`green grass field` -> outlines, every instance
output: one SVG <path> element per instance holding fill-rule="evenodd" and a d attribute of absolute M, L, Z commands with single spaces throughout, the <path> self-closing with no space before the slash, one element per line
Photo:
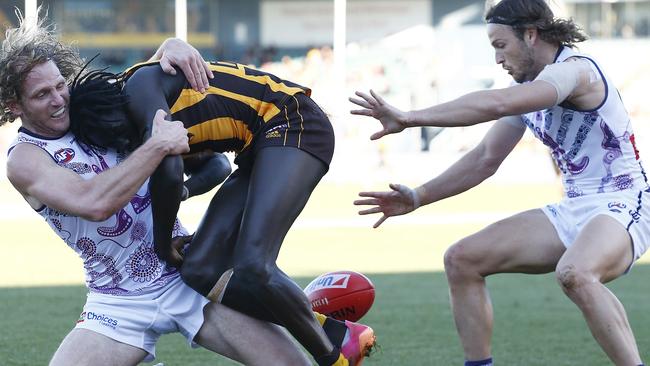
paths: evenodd
<path fill-rule="evenodd" d="M 462 361 L 462 352 L 457 339 L 449 306 L 446 282 L 442 271 L 442 256 L 448 245 L 499 217 L 559 199 L 559 188 L 552 186 L 527 187 L 487 185 L 396 220 L 388 220 L 379 230 L 370 229 L 374 218 L 360 218 L 351 204 L 359 190 L 381 188 L 347 185 L 324 184 L 318 188 L 304 213 L 287 237 L 278 263 L 303 286 L 316 275 L 331 270 L 351 269 L 366 273 L 376 285 L 377 295 L 375 304 L 363 321 L 375 327 L 381 347 L 364 365 L 459 365 Z M 3 313 L 0 320 L 0 366 L 44 365 L 65 335 L 73 326 L 80 312 L 85 298 L 80 261 L 49 229 L 36 214 L 4 219 L 0 223 L 4 238 L 0 246 L 6 260 L 0 271 L 0 302 Z M 487 280 L 495 310 L 494 356 L 499 365 L 609 365 L 609 361 L 593 340 L 578 310 L 562 293 L 552 276 L 498 275 Z M 650 316 L 647 312 L 650 268 L 645 257 L 631 273 L 610 286 L 625 305 L 643 355 L 650 360 Z M 234 364 L 204 350 L 190 350 L 179 335 L 164 336 L 158 344 L 158 361 L 167 365 L 230 365 Z M 199 198 L 184 207 L 180 216 L 190 228 L 196 225 L 206 201 Z M 7 205 L 27 205 L 5 184 L 0 184 L 0 202 Z M 536 195 L 526 194 L 532 189 Z"/>

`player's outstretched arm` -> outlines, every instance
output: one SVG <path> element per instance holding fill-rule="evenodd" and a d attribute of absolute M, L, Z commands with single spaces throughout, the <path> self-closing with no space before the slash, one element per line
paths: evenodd
<path fill-rule="evenodd" d="M 415 190 L 400 184 L 389 184 L 391 191 L 376 192 L 360 192 L 358 196 L 366 198 L 354 201 L 354 205 L 367 206 L 374 206 L 369 208 L 359 211 L 360 216 L 369 214 L 382 213 L 382 217 L 373 225 L 373 228 L 377 228 L 387 219 L 392 216 L 404 215 L 416 209 L 420 206 L 420 202 L 419 193 Z"/>
<path fill-rule="evenodd" d="M 440 127 L 453 127 L 468 126 L 491 121 L 507 116 L 517 115 L 548 108 L 557 104 L 558 94 L 555 87 L 548 82 L 537 80 L 532 82 L 501 89 L 485 90 L 469 93 L 449 102 L 440 104 L 424 109 L 404 112 L 388 104 L 379 96 L 371 90 L 370 95 L 360 92 L 355 92 L 360 98 L 349 98 L 351 102 L 364 108 L 350 111 L 351 113 L 375 118 L 381 122 L 383 129 L 371 136 L 372 141 L 385 135 L 400 132 L 408 127 L 421 127 L 425 126 Z"/>
<path fill-rule="evenodd" d="M 182 71 L 193 89 L 203 93 L 209 86 L 208 80 L 214 77 L 208 65 L 203 59 L 199 52 L 191 45 L 177 38 L 169 38 L 163 42 L 156 52 L 148 61 L 159 61 L 162 68 L 165 72 L 172 75 L 176 75 L 176 69 L 172 66 L 178 66 Z"/>
<path fill-rule="evenodd" d="M 402 185 L 394 184 L 389 185 L 392 191 L 384 192 L 362 192 L 358 195 L 368 198 L 355 201 L 354 205 L 364 205 L 373 207 L 360 211 L 360 215 L 383 213 L 382 217 L 374 224 L 375 228 L 382 224 L 388 217 L 406 214 L 420 207 L 455 195 L 466 191 L 476 186 L 496 172 L 498 168 L 520 139 L 525 131 L 525 126 L 518 117 L 505 117 L 496 122 L 479 144 L 441 174 L 422 185 L 414 189 Z"/>
<path fill-rule="evenodd" d="M 398 109 L 387 103 L 378 95 L 372 89 L 369 94 L 358 91 L 354 93 L 361 98 L 349 98 L 349 101 L 363 108 L 364 109 L 351 110 L 350 113 L 353 114 L 372 117 L 380 121 L 382 125 L 382 130 L 375 133 L 371 136 L 371 140 L 376 140 L 388 134 L 399 133 L 407 127 L 406 113 Z"/>

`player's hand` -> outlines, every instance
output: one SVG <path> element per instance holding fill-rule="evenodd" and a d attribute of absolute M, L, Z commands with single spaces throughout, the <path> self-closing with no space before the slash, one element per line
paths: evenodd
<path fill-rule="evenodd" d="M 349 101 L 364 108 L 350 111 L 351 114 L 362 115 L 372 117 L 380 121 L 384 129 L 371 135 L 370 140 L 376 140 L 388 134 L 399 133 L 407 127 L 406 122 L 406 113 L 385 102 L 379 95 L 375 94 L 373 90 L 370 90 L 370 95 L 358 91 L 354 93 L 360 98 L 349 97 Z"/>
<path fill-rule="evenodd" d="M 189 152 L 189 145 L 188 132 L 184 127 L 182 122 L 178 121 L 169 121 L 165 119 L 167 113 L 161 109 L 159 109 L 154 116 L 151 139 L 162 145 L 165 150 L 167 155 L 176 155 Z"/>
<path fill-rule="evenodd" d="M 182 71 L 194 90 L 204 93 L 210 86 L 208 80 L 213 78 L 212 72 L 198 51 L 191 45 L 177 38 L 170 38 L 163 43 L 157 53 L 160 57 L 160 64 L 163 70 L 168 74 L 175 75 L 177 70 L 172 66 L 178 66 Z"/>
<path fill-rule="evenodd" d="M 191 242 L 193 238 L 193 234 L 190 235 L 174 237 L 171 241 L 171 245 L 169 246 L 167 250 L 163 250 L 157 246 L 155 247 L 156 253 L 159 258 L 167 263 L 167 264 L 177 268 L 181 268 L 184 258 L 184 250 L 185 246 Z"/>
<path fill-rule="evenodd" d="M 178 236 L 172 239 L 172 244 L 169 252 L 165 257 L 165 262 L 171 266 L 178 268 L 181 268 L 185 255 L 183 250 L 187 244 L 191 243 L 194 237 L 194 233 L 192 235 Z"/>
<path fill-rule="evenodd" d="M 379 213 L 383 214 L 381 218 L 372 226 L 377 229 L 388 217 L 406 214 L 414 210 L 420 206 L 419 198 L 416 191 L 404 185 L 398 184 L 388 184 L 392 191 L 376 192 L 360 192 L 358 196 L 367 198 L 354 201 L 354 205 L 373 206 L 373 207 L 359 211 L 359 215 L 365 215 Z"/>

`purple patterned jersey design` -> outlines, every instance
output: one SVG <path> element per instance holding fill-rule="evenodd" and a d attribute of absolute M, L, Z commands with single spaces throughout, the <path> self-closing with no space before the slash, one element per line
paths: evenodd
<path fill-rule="evenodd" d="M 564 46 L 555 62 L 563 62 L 570 58 L 579 58 L 590 64 L 592 82 L 600 81 L 604 84 L 605 97 L 598 106 L 590 110 L 577 110 L 568 100 L 542 111 L 537 111 L 521 115 L 522 122 L 550 149 L 552 158 L 561 172 L 566 196 L 572 198 L 588 195 L 626 190 L 640 190 L 647 189 L 648 185 L 638 152 L 635 148 L 631 123 L 619 94 L 594 60 Z"/>
<path fill-rule="evenodd" d="M 48 223 L 51 227 L 83 260 L 86 277 L 86 284 L 90 291 L 110 295 L 132 296 L 157 291 L 168 283 L 178 278 L 179 274 L 176 269 L 159 260 L 153 250 L 153 242 L 151 200 L 148 190 L 148 182 L 145 182 L 126 206 L 108 219 L 101 222 L 94 222 L 45 206 L 37 211 Z M 111 150 L 104 150 L 79 144 L 70 133 L 58 139 L 44 140 L 22 129 L 10 148 L 20 143 L 30 143 L 40 147 L 53 157 L 57 164 L 76 173 L 83 179 L 91 179 L 100 173 L 116 165 L 126 157 Z M 178 221 L 175 225 L 174 236 L 188 234 Z"/>

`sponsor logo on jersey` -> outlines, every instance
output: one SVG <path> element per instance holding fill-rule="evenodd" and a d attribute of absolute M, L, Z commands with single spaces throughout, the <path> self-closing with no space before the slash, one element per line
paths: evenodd
<path fill-rule="evenodd" d="M 114 329 L 118 326 L 118 320 L 104 314 L 100 314 L 92 312 L 83 312 L 80 318 L 84 318 L 89 321 L 96 321 L 100 324 Z M 77 323 L 84 321 L 81 319 Z"/>
<path fill-rule="evenodd" d="M 56 151 L 53 155 L 55 160 L 58 164 L 62 164 L 66 163 L 70 161 L 74 158 L 75 154 L 75 151 L 71 148 L 64 148 Z"/>
<path fill-rule="evenodd" d="M 338 288 L 347 288 L 347 286 L 350 276 L 349 274 L 334 274 L 326 276 L 320 277 L 314 281 L 306 288 L 305 292 L 309 294 L 310 293 L 319 290 L 323 289 Z"/>

